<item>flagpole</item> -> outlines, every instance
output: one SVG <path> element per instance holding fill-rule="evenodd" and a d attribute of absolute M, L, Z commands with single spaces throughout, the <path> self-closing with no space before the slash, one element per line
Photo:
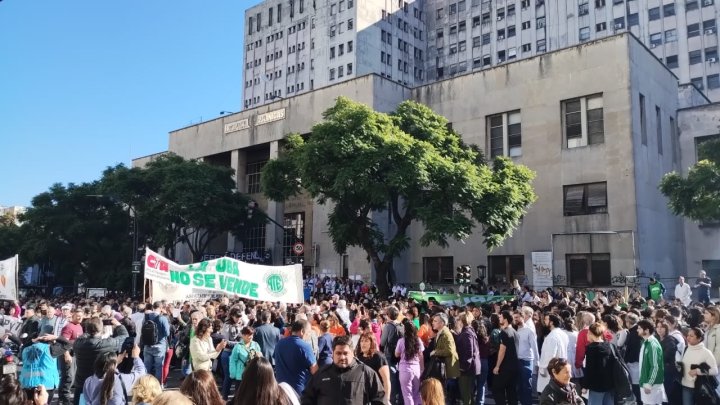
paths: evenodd
<path fill-rule="evenodd" d="M 16 293 L 15 300 L 19 302 L 19 256 L 17 253 L 15 256 L 15 262 L 16 266 L 15 273 L 15 281 Z"/>

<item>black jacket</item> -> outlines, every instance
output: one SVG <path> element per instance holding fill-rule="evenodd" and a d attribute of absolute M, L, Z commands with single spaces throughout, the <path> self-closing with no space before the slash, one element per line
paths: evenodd
<path fill-rule="evenodd" d="M 85 334 L 78 338 L 73 345 L 73 350 L 77 367 L 75 375 L 76 384 L 83 384 L 86 378 L 93 374 L 94 370 L 94 363 L 98 356 L 107 353 L 116 353 L 120 351 L 122 344 L 128 336 L 127 330 L 122 325 L 115 328 L 114 333 L 114 337 L 105 338 L 95 337 Z"/>
<path fill-rule="evenodd" d="M 639 361 L 640 351 L 643 343 L 643 339 L 638 334 L 638 326 L 636 325 L 628 330 L 627 337 L 625 345 L 626 349 L 625 352 L 624 359 L 626 363 L 638 363 Z"/>
<path fill-rule="evenodd" d="M 588 345 L 586 351 L 584 374 L 581 386 L 593 391 L 602 392 L 608 392 L 614 388 L 613 370 L 614 360 L 609 342 L 593 342 Z"/>
<path fill-rule="evenodd" d="M 303 405 L 365 405 L 369 404 L 378 405 L 384 405 L 384 388 L 378 374 L 371 368 L 355 360 L 350 367 L 342 369 L 332 364 L 324 366 L 313 375 L 305 388 L 301 401 Z"/>
<path fill-rule="evenodd" d="M 584 405 L 583 398 L 579 395 L 575 395 L 573 402 L 568 401 L 567 394 L 552 378 L 539 397 L 539 405 Z M 571 389 L 575 390 L 574 384 L 570 383 Z"/>

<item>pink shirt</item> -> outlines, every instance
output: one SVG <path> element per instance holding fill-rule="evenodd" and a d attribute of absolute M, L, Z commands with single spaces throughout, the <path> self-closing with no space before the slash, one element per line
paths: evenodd
<path fill-rule="evenodd" d="M 75 324 L 70 322 L 65 325 L 61 332 L 61 336 L 67 339 L 72 343 L 79 337 L 83 334 L 83 330 L 81 324 Z"/>

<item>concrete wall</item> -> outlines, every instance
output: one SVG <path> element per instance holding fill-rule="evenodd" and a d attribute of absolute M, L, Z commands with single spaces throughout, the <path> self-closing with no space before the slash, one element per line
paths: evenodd
<path fill-rule="evenodd" d="M 671 117 L 676 125 L 676 111 L 678 107 L 678 87 L 674 75 L 668 70 L 639 42 L 632 40 L 630 44 L 631 91 L 633 143 L 632 147 L 635 163 L 635 188 L 638 223 L 637 246 L 640 271 L 649 274 L 657 274 L 669 280 L 675 278 L 683 263 L 684 241 L 682 237 L 682 222 L 667 209 L 667 200 L 658 189 L 659 182 L 664 174 L 678 167 L 679 161 L 677 140 L 672 138 Z M 645 97 L 646 135 L 645 144 L 641 133 L 640 113 L 640 93 Z M 660 121 L 656 119 L 658 106 L 660 110 Z M 658 235 L 677 235 L 677 237 L 658 237 Z M 660 140 L 657 136 L 658 124 L 661 131 Z"/>
<path fill-rule="evenodd" d="M 711 135 L 720 135 L 720 103 L 707 105 L 678 111 L 678 119 L 680 146 L 682 161 L 681 172 L 683 176 L 687 175 L 688 168 L 697 162 L 696 147 L 696 138 Z M 696 277 L 703 260 L 720 260 L 720 226 L 712 225 L 706 226 L 690 220 L 684 220 L 684 227 L 686 242 L 686 250 L 685 267 L 689 276 Z M 715 278 L 717 275 L 710 274 Z"/>
<path fill-rule="evenodd" d="M 558 236 L 551 245 L 551 234 L 605 231 L 634 230 L 636 226 L 633 166 L 630 129 L 631 117 L 628 91 L 630 74 L 627 58 L 630 40 L 626 35 L 598 41 L 592 44 L 532 58 L 430 85 L 414 90 L 415 98 L 449 119 L 467 142 L 487 147 L 486 117 L 493 114 L 520 109 L 522 126 L 522 156 L 514 159 L 518 163 L 526 165 L 538 174 L 533 184 L 538 198 L 512 237 L 490 255 L 525 255 L 525 274 L 531 276 L 531 252 L 556 250 L 555 275 L 565 276 L 565 252 L 589 253 L 585 236 Z M 570 149 L 564 148 L 561 114 L 561 101 L 598 93 L 603 94 L 605 143 Z M 608 213 L 567 217 L 563 216 L 563 185 L 567 185 L 607 181 Z M 418 282 L 423 256 L 455 256 L 455 264 L 488 264 L 480 235 L 476 234 L 461 243 L 453 243 L 447 250 L 438 247 L 420 248 L 414 243 L 410 253 L 412 258 L 407 281 Z M 628 271 L 627 260 L 621 262 L 620 258 L 633 256 L 626 251 L 620 252 L 621 243 L 608 236 L 599 236 L 595 242 L 596 253 L 613 253 L 612 272 Z M 414 226 L 412 238 L 417 241 L 422 232 L 419 226 Z M 613 245 L 619 246 L 600 248 L 598 244 Z"/>

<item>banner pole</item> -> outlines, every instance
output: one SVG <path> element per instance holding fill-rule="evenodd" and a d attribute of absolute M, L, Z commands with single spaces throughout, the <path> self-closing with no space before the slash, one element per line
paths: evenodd
<path fill-rule="evenodd" d="M 15 262 L 16 266 L 15 271 L 15 283 L 16 291 L 15 300 L 19 302 L 19 256 L 17 253 L 15 256 Z"/>

